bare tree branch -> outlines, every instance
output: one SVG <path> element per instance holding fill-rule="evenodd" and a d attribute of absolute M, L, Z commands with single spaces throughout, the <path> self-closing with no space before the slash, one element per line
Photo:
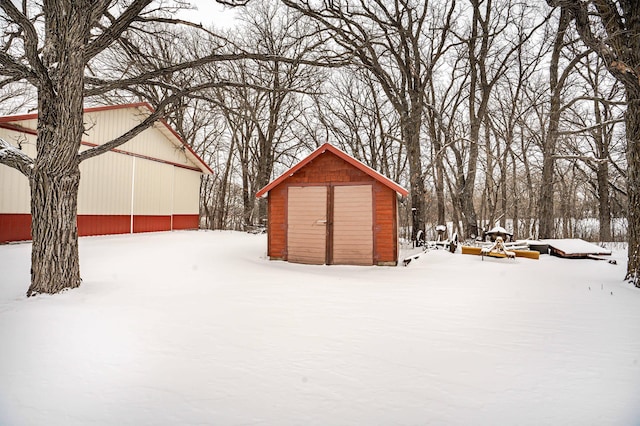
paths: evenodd
<path fill-rule="evenodd" d="M 19 11 L 11 0 L 0 0 L 0 7 L 8 16 L 26 34 L 23 38 L 24 42 L 24 46 L 25 56 L 32 68 L 32 72 L 36 74 L 40 80 L 42 84 L 49 84 L 49 77 L 46 68 L 40 58 L 38 50 L 38 36 L 37 31 L 33 24 L 29 20 L 26 15 Z M 22 71 L 27 75 L 29 74 L 24 66 L 19 67 L 15 61 L 9 61 L 10 57 L 4 51 L 2 56 L 7 56 L 3 61 L 1 58 L 3 64 L 12 64 L 15 69 Z"/>
<path fill-rule="evenodd" d="M 85 61 L 87 62 L 112 44 L 128 29 L 132 22 L 134 22 L 142 12 L 153 0 L 136 0 L 131 4 L 130 4 L 124 12 L 99 36 L 88 45 L 85 51 Z M 8 0 L 0 0 L 1 1 L 10 1 Z"/>
<path fill-rule="evenodd" d="M 0 137 L 0 164 L 3 164 L 13 168 L 19 171 L 25 176 L 30 177 L 34 162 L 30 157 L 20 150 L 7 142 Z"/>

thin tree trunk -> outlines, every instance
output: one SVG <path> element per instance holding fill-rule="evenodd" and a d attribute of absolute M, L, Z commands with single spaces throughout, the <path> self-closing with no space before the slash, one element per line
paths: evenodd
<path fill-rule="evenodd" d="M 511 155 L 512 163 L 512 177 L 513 195 L 514 199 L 513 204 L 513 216 L 512 214 L 514 239 L 522 239 L 522 234 L 525 234 L 520 232 L 521 228 L 519 222 L 519 202 L 520 196 L 518 189 L 518 178 L 516 162 L 515 156 L 513 151 L 510 147 L 509 150 Z M 528 235 L 524 236 L 528 238 Z M 506 184 L 505 187 L 506 190 Z"/>
<path fill-rule="evenodd" d="M 411 237 L 414 241 L 419 230 L 425 233 L 425 215 L 426 209 L 424 180 L 422 171 L 420 143 L 419 137 L 420 133 L 422 108 L 414 107 L 409 113 L 409 120 L 403 120 L 402 126 L 403 140 L 406 146 L 409 163 L 410 183 L 410 191 L 412 215 L 412 233 Z"/>
<path fill-rule="evenodd" d="M 439 144 L 436 148 L 438 149 L 436 154 L 434 172 L 435 170 L 435 188 L 437 203 L 437 223 L 441 225 L 446 225 L 445 206 L 444 179 L 444 167 L 442 159 L 442 155 L 439 152 L 441 148 Z"/>
<path fill-rule="evenodd" d="M 595 140 L 598 159 L 606 161 L 598 161 L 596 168 L 598 201 L 599 203 L 599 240 L 602 242 L 612 241 L 611 230 L 611 207 L 609 189 L 609 172 L 607 159 L 609 155 L 607 137 L 602 126 L 603 113 L 600 107 L 600 102 L 596 100 L 594 103 L 594 110 L 596 122 L 599 126 L 595 131 Z"/>
<path fill-rule="evenodd" d="M 235 132 L 231 139 L 231 143 L 225 165 L 225 169 L 220 184 L 219 196 L 216 201 L 217 207 L 217 213 L 214 222 L 214 229 L 224 229 L 224 224 L 227 213 L 227 209 L 225 205 L 225 201 L 227 197 L 227 193 L 229 177 L 232 164 L 233 152 L 234 154 L 236 136 Z"/>
<path fill-rule="evenodd" d="M 612 241 L 611 228 L 611 205 L 609 191 L 609 178 L 608 163 L 604 161 L 598 163 L 597 170 L 598 193 L 599 205 L 599 240 L 602 242 Z"/>
<path fill-rule="evenodd" d="M 437 224 L 442 225 L 446 225 L 445 208 L 444 175 L 445 171 L 444 170 L 443 158 L 444 154 L 443 149 L 443 144 L 441 140 L 443 136 L 443 132 L 438 129 L 438 125 L 436 122 L 435 112 L 430 111 L 429 116 L 429 131 L 432 142 L 431 151 L 432 162 L 433 166 L 432 167 L 434 175 L 434 187 L 437 203 L 436 207 L 437 217 Z M 431 90 L 433 93 L 433 86 L 431 86 Z"/>

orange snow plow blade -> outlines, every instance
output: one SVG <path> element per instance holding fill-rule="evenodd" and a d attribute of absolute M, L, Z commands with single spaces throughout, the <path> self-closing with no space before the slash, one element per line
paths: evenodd
<path fill-rule="evenodd" d="M 541 254 L 537 251 L 533 250 L 512 250 L 516 253 L 516 257 L 521 257 L 538 260 L 540 255 Z"/>
<path fill-rule="evenodd" d="M 522 250 L 512 250 L 516 255 L 516 257 L 520 257 L 532 259 L 538 260 L 540 254 L 538 251 Z M 467 246 L 461 246 L 461 250 L 462 254 L 477 255 L 481 255 L 481 247 Z M 496 256 L 491 254 L 487 254 L 487 256 L 494 257 L 506 257 L 504 256 Z"/>
<path fill-rule="evenodd" d="M 481 249 L 480 247 L 468 246 L 461 246 L 462 255 L 463 254 L 480 255 L 481 253 Z"/>

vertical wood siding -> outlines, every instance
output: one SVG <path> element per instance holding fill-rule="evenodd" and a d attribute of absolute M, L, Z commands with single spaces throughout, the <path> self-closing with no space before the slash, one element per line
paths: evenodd
<path fill-rule="evenodd" d="M 332 257 L 332 264 L 370 265 L 373 263 L 373 233 L 372 224 L 373 220 L 372 205 L 372 185 L 351 185 L 349 186 L 334 186 L 333 193 L 334 198 L 332 228 L 333 226 Z"/>
<path fill-rule="evenodd" d="M 30 192 L 28 179 L 18 171 L 9 167 L 4 165 L 0 165 L 0 213 L 30 213 Z"/>
<path fill-rule="evenodd" d="M 376 252 L 374 259 L 374 263 L 392 263 L 397 262 L 399 253 L 398 242 L 397 219 L 397 196 L 395 192 L 389 190 L 385 187 L 374 187 L 375 207 L 375 218 L 374 231 Z"/>
<path fill-rule="evenodd" d="M 131 219 L 130 215 L 97 215 L 78 215 L 77 222 L 79 236 L 112 235 L 110 234 L 123 234 L 130 233 L 130 227 Z"/>
<path fill-rule="evenodd" d="M 193 230 L 198 229 L 199 225 L 199 214 L 174 214 L 172 218 L 172 229 L 175 230 L 189 230 L 189 229 Z"/>
<path fill-rule="evenodd" d="M 268 256 L 272 259 L 284 260 L 287 259 L 286 247 L 287 227 L 286 223 L 287 199 L 287 188 L 284 184 L 279 186 L 271 190 L 268 195 Z"/>
<path fill-rule="evenodd" d="M 326 254 L 327 191 L 325 186 L 309 186 L 305 187 L 289 187 L 288 194 L 288 209 L 287 213 L 288 221 L 287 238 L 288 259 L 293 262 L 311 264 L 325 264 Z"/>
<path fill-rule="evenodd" d="M 268 254 L 271 259 L 291 260 L 287 248 L 287 232 L 288 210 L 287 189 L 293 186 L 318 186 L 335 189 L 341 186 L 352 184 L 357 185 L 370 185 L 373 191 L 371 201 L 372 205 L 373 259 L 373 264 L 396 264 L 398 257 L 397 212 L 397 196 L 395 191 L 384 185 L 372 177 L 331 153 L 327 151 L 269 191 Z"/>

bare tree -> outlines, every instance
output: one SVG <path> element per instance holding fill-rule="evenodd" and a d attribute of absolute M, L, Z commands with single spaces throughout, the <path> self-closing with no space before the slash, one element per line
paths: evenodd
<path fill-rule="evenodd" d="M 619 124 L 624 121 L 619 107 L 624 103 L 622 86 L 606 71 L 604 63 L 598 56 L 593 55 L 584 61 L 584 66 L 577 71 L 586 83 L 585 90 L 564 107 L 570 114 L 571 125 L 569 130 L 565 131 L 567 141 L 573 141 L 573 144 L 564 144 L 564 152 L 560 153 L 559 157 L 575 159 L 577 169 L 581 172 L 598 206 L 597 213 L 599 228 L 598 237 L 599 241 L 612 241 L 612 193 L 618 189 L 615 184 L 618 179 L 617 168 L 611 165 L 626 169 L 626 158 L 624 158 L 624 147 L 618 147 Z"/>
<path fill-rule="evenodd" d="M 558 27 L 554 36 L 553 49 L 549 66 L 549 82 L 550 94 L 548 127 L 542 143 L 542 154 L 543 162 L 540 189 L 538 217 L 539 222 L 538 233 L 539 238 L 554 238 L 555 218 L 553 205 L 554 199 L 554 172 L 556 151 L 559 137 L 559 131 L 563 100 L 562 95 L 566 88 L 568 78 L 583 58 L 589 54 L 589 50 L 576 53 L 564 68 L 560 69 L 563 49 L 574 44 L 572 40 L 567 40 L 567 33 L 571 19 L 567 12 L 562 11 L 558 20 Z"/>
<path fill-rule="evenodd" d="M 400 127 L 397 115 L 381 90 L 376 80 L 366 71 L 359 69 L 352 70 L 347 68 L 337 73 L 324 86 L 325 94 L 318 98 L 318 114 L 332 141 L 339 147 L 374 169 L 395 180 L 399 180 L 405 169 L 404 164 L 405 158 L 399 132 Z"/>
<path fill-rule="evenodd" d="M 498 160 L 499 174 L 499 191 L 496 202 L 499 213 L 501 226 L 507 227 L 507 219 L 511 217 L 514 236 L 530 237 L 530 226 L 520 227 L 521 218 L 528 222 L 531 216 L 533 186 L 528 159 L 530 154 L 526 148 L 524 123 L 528 122 L 533 106 L 529 99 L 537 97 L 531 93 L 536 90 L 534 82 L 543 58 L 548 52 L 548 43 L 531 41 L 520 45 L 516 54 L 516 61 L 496 87 L 492 101 L 490 126 L 496 141 L 496 151 L 495 155 Z M 505 148 L 500 151 L 501 143 Z"/>
<path fill-rule="evenodd" d="M 278 163 L 290 148 L 294 148 L 298 142 L 295 131 L 299 117 L 304 111 L 303 98 L 316 92 L 321 83 L 321 67 L 309 66 L 310 57 L 318 54 L 316 35 L 309 33 L 298 13 L 273 2 L 255 1 L 239 14 L 241 25 L 225 37 L 228 41 L 245 50 L 253 49 L 272 59 L 268 61 L 250 58 L 221 66 L 213 66 L 205 71 L 213 78 L 222 78 L 230 84 L 204 94 L 220 110 L 230 134 L 232 153 L 230 152 L 223 170 L 225 182 L 231 177 L 231 168 L 237 168 L 241 181 L 243 206 L 243 222 L 245 230 L 263 225 L 267 215 L 266 200 L 256 200 L 254 194 L 269 182 Z M 227 186 L 223 185 L 220 189 L 225 194 Z"/>
<path fill-rule="evenodd" d="M 119 75 L 95 75 L 102 56 L 116 45 L 130 52 L 137 52 L 136 38 L 154 33 L 150 28 L 159 22 L 178 23 L 165 13 L 172 11 L 154 8 L 151 0 L 136 0 L 129 2 L 52 0 L 40 5 L 25 2 L 20 6 L 9 0 L 0 0 L 1 17 L 0 88 L 19 81 L 26 81 L 36 89 L 38 96 L 37 156 L 33 159 L 7 144 L 0 145 L 0 162 L 21 171 L 29 180 L 31 191 L 32 236 L 33 240 L 31 282 L 27 294 L 54 293 L 80 285 L 77 221 L 77 198 L 80 178 L 79 163 L 121 145 L 150 126 L 164 114 L 167 107 L 184 93 L 185 87 L 174 87 L 174 94 L 162 100 L 155 112 L 124 134 L 106 144 L 78 153 L 84 129 L 83 110 L 85 97 L 97 95 L 143 83 L 162 84 L 157 78 L 172 73 L 177 73 L 214 60 L 228 60 L 228 56 L 211 55 L 206 58 L 191 58 L 157 68 L 150 61 L 144 72 L 131 77 L 124 72 Z"/>
<path fill-rule="evenodd" d="M 418 2 L 411 0 L 402 0 L 391 2 L 382 0 L 341 2 L 324 1 L 312 4 L 306 1 L 282 0 L 284 4 L 303 13 L 317 22 L 320 30 L 328 32 L 331 36 L 335 47 L 352 56 L 354 64 L 363 68 L 373 75 L 393 106 L 400 119 L 401 127 L 401 139 L 406 150 L 409 166 L 409 182 L 411 193 L 412 225 L 413 240 L 419 230 L 424 231 L 425 190 L 420 139 L 425 105 L 425 90 L 434 68 L 448 47 L 447 33 L 452 21 L 456 7 L 453 1 L 449 7 L 439 11 L 431 7 L 430 2 Z M 430 25 L 437 29 L 433 53 L 427 57 L 423 54 L 423 45 L 430 34 L 427 30 Z"/>
<path fill-rule="evenodd" d="M 560 8 L 571 17 L 583 42 L 603 59 L 609 71 L 625 88 L 627 108 L 625 119 L 627 144 L 628 241 L 628 265 L 626 278 L 631 280 L 636 286 L 640 288 L 640 9 L 636 1 L 589 0 L 585 1 L 571 0 L 547 0 L 549 5 Z"/>

